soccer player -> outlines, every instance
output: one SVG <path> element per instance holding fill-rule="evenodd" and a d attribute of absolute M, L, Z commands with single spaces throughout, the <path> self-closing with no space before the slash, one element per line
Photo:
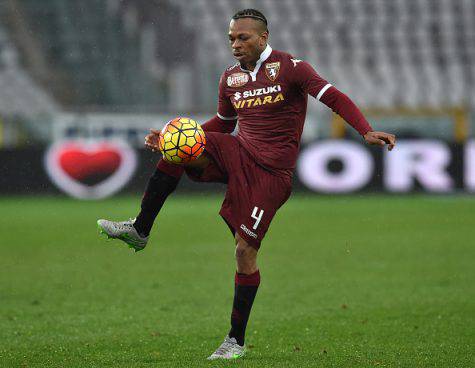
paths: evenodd
<path fill-rule="evenodd" d="M 387 145 L 389 150 L 393 149 L 396 140 L 394 135 L 373 130 L 363 115 L 349 98 L 317 74 L 310 64 L 282 51 L 273 50 L 268 43 L 269 33 L 265 16 L 257 10 L 246 9 L 236 13 L 231 19 L 229 29 L 229 42 L 233 55 L 238 62 L 225 70 L 220 79 L 217 115 L 203 125 L 207 140 L 204 154 L 194 161 L 183 166 L 160 160 L 154 173 L 149 180 L 141 205 L 141 210 L 135 220 L 117 222 L 98 220 L 99 228 L 110 237 L 123 240 L 137 251 L 145 247 L 154 221 L 167 197 L 174 191 L 184 171 L 195 181 L 227 183 L 227 190 L 220 214 L 231 230 L 235 239 L 235 255 L 237 265 L 230 331 L 221 345 L 208 359 L 233 359 L 244 355 L 245 330 L 260 281 L 260 275 L 256 260 L 260 245 L 276 212 L 289 198 L 291 191 L 291 180 L 295 166 L 306 113 L 308 94 L 317 99 L 337 113 L 360 134 L 368 144 Z M 153 151 L 158 151 L 158 131 L 152 129 L 145 139 L 146 146 Z M 239 120 L 237 136 L 231 135 L 235 127 Z"/>

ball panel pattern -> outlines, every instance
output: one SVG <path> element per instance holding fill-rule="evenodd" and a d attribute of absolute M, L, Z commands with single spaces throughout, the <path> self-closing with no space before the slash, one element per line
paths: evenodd
<path fill-rule="evenodd" d="M 181 164 L 189 162 L 198 158 L 204 150 L 206 141 L 204 132 L 198 123 L 192 119 L 188 118 L 180 117 L 172 120 L 165 125 L 160 134 L 159 139 L 159 147 L 166 161 L 177 164 Z"/>

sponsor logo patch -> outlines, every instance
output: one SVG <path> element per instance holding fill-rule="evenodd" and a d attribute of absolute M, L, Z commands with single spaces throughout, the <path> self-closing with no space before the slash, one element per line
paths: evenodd
<path fill-rule="evenodd" d="M 249 76 L 247 73 L 241 72 L 237 72 L 239 73 L 234 73 L 227 77 L 227 85 L 230 87 L 240 87 L 246 84 L 249 80 Z"/>
<path fill-rule="evenodd" d="M 248 235 L 256 239 L 258 238 L 257 234 L 256 234 L 250 230 L 243 224 L 241 224 L 240 228 Z"/>
<path fill-rule="evenodd" d="M 270 104 L 274 104 L 285 100 L 283 93 L 279 93 L 275 96 L 269 95 L 262 98 L 260 97 L 246 99 L 238 100 L 232 102 L 235 109 L 250 108 L 258 107 L 263 105 Z"/>
<path fill-rule="evenodd" d="M 281 85 L 275 85 L 262 88 L 240 92 L 234 92 L 233 97 L 234 101 L 232 101 L 235 109 L 250 108 L 268 104 L 273 104 L 285 100 L 282 90 Z"/>
<path fill-rule="evenodd" d="M 235 94 L 235 99 L 238 100 L 242 97 L 245 98 L 259 96 L 271 94 L 281 92 L 283 88 L 279 85 L 273 85 L 275 86 L 270 86 L 263 88 L 259 88 L 252 90 L 248 90 L 241 92 L 243 93 L 237 92 Z"/>
<path fill-rule="evenodd" d="M 275 81 L 279 74 L 280 68 L 280 62 L 272 62 L 274 63 L 270 63 L 266 64 L 265 69 L 266 76 L 272 81 Z"/>

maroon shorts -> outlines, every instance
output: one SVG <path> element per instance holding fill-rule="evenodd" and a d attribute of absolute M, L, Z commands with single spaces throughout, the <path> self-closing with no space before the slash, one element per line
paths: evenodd
<path fill-rule="evenodd" d="M 204 170 L 186 169 L 187 174 L 192 180 L 202 182 L 219 182 L 228 184 L 224 201 L 220 210 L 220 214 L 229 226 L 233 234 L 237 231 L 241 237 L 257 250 L 277 210 L 284 204 L 291 194 L 291 178 L 277 176 L 256 163 L 250 154 L 242 147 L 237 138 L 232 135 L 214 132 L 206 132 L 206 148 L 205 153 L 210 159 L 210 164 Z"/>

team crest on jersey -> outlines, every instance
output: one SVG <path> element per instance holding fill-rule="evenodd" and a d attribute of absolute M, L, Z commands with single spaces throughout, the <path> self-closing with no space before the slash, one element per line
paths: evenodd
<path fill-rule="evenodd" d="M 266 64 L 265 69 L 266 76 L 272 81 L 275 81 L 278 76 L 280 69 L 280 62 L 272 62 L 274 63 L 270 63 Z"/>
<path fill-rule="evenodd" d="M 240 87 L 246 84 L 249 80 L 249 76 L 247 73 L 239 72 L 238 73 L 234 73 L 227 77 L 227 85 L 230 87 Z"/>

